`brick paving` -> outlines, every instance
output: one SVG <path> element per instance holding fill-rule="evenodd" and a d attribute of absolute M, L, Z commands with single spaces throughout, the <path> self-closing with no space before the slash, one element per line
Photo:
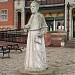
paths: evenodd
<path fill-rule="evenodd" d="M 47 54 L 47 58 L 48 66 L 49 68 L 54 70 L 56 74 L 57 75 L 75 75 L 75 48 L 70 48 L 56 47 L 46 47 Z M 22 49 L 23 50 L 22 54 L 20 51 L 14 51 L 16 50 L 11 51 L 10 56 L 10 58 L 1 59 L 1 57 L 0 60 L 0 75 L 19 75 L 18 72 L 19 74 L 18 70 L 22 69 L 24 67 L 23 63 L 24 65 L 25 52 L 26 48 Z M 0 53 L 0 57 L 2 56 Z"/>

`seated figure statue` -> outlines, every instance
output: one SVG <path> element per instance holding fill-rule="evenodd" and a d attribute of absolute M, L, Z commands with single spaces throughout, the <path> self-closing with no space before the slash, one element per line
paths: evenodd
<path fill-rule="evenodd" d="M 44 16 L 40 13 L 38 12 L 39 8 L 39 4 L 37 2 L 33 1 L 30 6 L 32 14 L 27 25 L 25 25 L 25 28 L 29 29 L 28 30 L 28 31 L 27 46 L 26 51 L 24 65 L 26 70 L 29 71 L 36 71 L 47 70 L 45 69 L 49 66 L 47 66 L 46 58 L 45 43 L 44 38 L 44 34 L 48 33 L 47 32 L 47 27 L 48 29 Z"/>

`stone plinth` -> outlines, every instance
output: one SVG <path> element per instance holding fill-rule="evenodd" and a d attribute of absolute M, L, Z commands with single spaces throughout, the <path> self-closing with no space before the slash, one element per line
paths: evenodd
<path fill-rule="evenodd" d="M 52 75 L 50 74 L 54 71 L 52 70 L 48 68 L 49 69 L 47 69 L 43 71 L 33 72 L 34 71 L 30 72 L 32 71 L 27 71 L 23 69 L 24 70 L 19 70 L 20 74 L 23 75 Z"/>

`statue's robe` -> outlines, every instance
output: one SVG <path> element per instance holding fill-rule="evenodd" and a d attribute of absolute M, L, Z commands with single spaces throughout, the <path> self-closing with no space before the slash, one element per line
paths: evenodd
<path fill-rule="evenodd" d="M 28 32 L 27 45 L 25 57 L 25 62 L 24 63 L 26 71 L 27 70 L 32 71 L 36 71 L 45 70 L 47 68 L 46 55 L 45 46 L 44 35 L 47 31 L 47 25 L 45 21 L 44 16 L 40 13 L 35 13 L 37 14 L 32 14 L 28 23 L 26 26 L 28 28 Z M 38 37 L 38 33 L 39 34 L 43 35 L 40 37 Z"/>

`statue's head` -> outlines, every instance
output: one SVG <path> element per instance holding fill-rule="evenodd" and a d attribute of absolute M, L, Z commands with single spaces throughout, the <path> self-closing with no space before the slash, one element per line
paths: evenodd
<path fill-rule="evenodd" d="M 37 13 L 39 9 L 39 4 L 37 2 L 33 1 L 30 6 L 31 8 L 31 12 L 33 13 Z"/>

